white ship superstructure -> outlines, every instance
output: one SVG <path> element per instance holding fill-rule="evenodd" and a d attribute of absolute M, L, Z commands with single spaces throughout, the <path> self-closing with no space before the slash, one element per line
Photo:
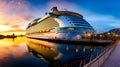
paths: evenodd
<path fill-rule="evenodd" d="M 83 20 L 83 16 L 77 13 L 69 11 L 59 11 L 58 12 L 57 7 L 53 7 L 51 10 L 53 11 L 49 13 L 46 13 L 44 17 L 42 18 L 35 19 L 35 20 L 30 23 L 29 24 L 26 30 L 26 33 L 27 37 L 38 38 L 56 39 L 81 39 L 81 37 L 85 34 L 91 34 L 95 32 L 92 26 L 84 19 Z"/>

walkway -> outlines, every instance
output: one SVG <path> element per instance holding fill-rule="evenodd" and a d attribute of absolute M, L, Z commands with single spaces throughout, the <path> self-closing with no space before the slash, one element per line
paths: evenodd
<path fill-rule="evenodd" d="M 113 51 L 110 56 L 105 62 L 102 67 L 120 67 L 120 42 L 118 42 L 118 43 Z"/>

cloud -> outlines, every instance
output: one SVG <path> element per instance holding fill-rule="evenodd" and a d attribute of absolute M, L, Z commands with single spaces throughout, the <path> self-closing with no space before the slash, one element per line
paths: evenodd
<path fill-rule="evenodd" d="M 3 31 L 7 32 L 5 31 L 12 31 L 10 32 L 14 31 L 18 31 L 25 30 L 25 27 L 23 30 L 23 26 L 25 26 L 26 27 L 29 22 L 29 21 L 33 20 L 34 16 L 33 18 L 33 15 L 29 12 L 30 4 L 26 2 L 28 1 L 22 0 L 16 0 L 18 1 L 14 0 L 0 0 L 0 28 L 3 30 L 0 30 L 0 32 L 5 32 Z"/>
<path fill-rule="evenodd" d="M 16 24 L 23 25 L 26 21 L 30 21 L 34 19 L 35 18 L 31 15 L 23 14 L 25 15 L 19 14 L 13 14 L 13 19 L 14 21 L 12 22 L 18 23 Z"/>
<path fill-rule="evenodd" d="M 0 11 L 8 12 L 11 11 L 20 11 L 18 10 L 22 11 L 20 10 L 27 11 L 28 10 L 29 4 L 24 0 L 0 0 Z"/>
<path fill-rule="evenodd" d="M 24 27 L 22 28 L 21 26 L 17 25 L 12 26 L 0 25 L 0 30 L 1 28 L 0 33 L 5 32 L 3 33 L 12 32 L 25 32 L 25 28 Z"/>
<path fill-rule="evenodd" d="M 7 31 L 7 30 L 11 30 L 14 29 L 10 27 L 5 25 L 0 25 L 0 32 Z"/>
<path fill-rule="evenodd" d="M 96 29 L 98 33 L 105 32 L 111 29 L 115 28 L 119 28 L 120 26 L 119 21 L 120 23 L 120 20 L 117 18 L 113 16 L 109 15 L 103 15 L 92 13 L 90 14 L 85 14 L 85 19 Z"/>
<path fill-rule="evenodd" d="M 120 19 L 119 22 L 117 22 L 109 24 L 111 26 L 115 27 L 116 28 L 120 28 Z"/>
<path fill-rule="evenodd" d="M 36 6 L 35 5 L 33 6 L 26 0 L 0 0 L 0 27 L 8 28 L 9 29 L 4 29 L 0 30 L 0 32 L 5 30 L 6 31 L 25 30 L 26 27 L 29 22 L 34 19 L 34 15 L 36 18 L 36 16 L 40 17 L 39 16 L 43 15 L 43 12 L 46 11 L 50 10 L 53 6 L 57 6 L 58 8 L 58 10 L 66 10 L 76 12 L 83 15 L 85 20 L 86 20 L 94 27 L 97 32 L 104 32 L 109 30 L 113 28 L 116 28 L 120 26 L 119 21 L 120 23 L 120 20 L 114 16 L 109 14 L 100 14 L 96 12 L 92 12 L 94 11 L 91 9 L 83 8 L 79 5 L 81 4 L 76 4 L 76 3 L 65 0 L 51 0 L 48 2 L 43 6 L 40 5 Z M 31 5 L 33 9 L 34 8 L 35 9 L 31 11 Z M 44 6 L 44 9 L 39 9 L 42 8 L 43 8 Z"/>
<path fill-rule="evenodd" d="M 81 7 L 78 5 L 72 2 L 68 2 L 64 0 L 63 2 L 63 0 L 59 1 L 53 1 L 55 0 L 51 1 L 47 3 L 49 7 L 50 8 L 54 6 L 56 6 L 62 10 L 62 8 L 66 8 L 71 11 L 76 12 L 83 15 L 84 19 L 88 21 L 98 33 L 105 32 L 113 28 L 115 28 L 119 27 L 120 23 L 119 25 L 120 20 L 115 17 L 111 15 L 103 15 L 92 11 Z"/>
<path fill-rule="evenodd" d="M 4 33 L 15 32 L 25 32 L 25 30 L 19 29 L 17 30 L 10 30 L 4 31 Z"/>

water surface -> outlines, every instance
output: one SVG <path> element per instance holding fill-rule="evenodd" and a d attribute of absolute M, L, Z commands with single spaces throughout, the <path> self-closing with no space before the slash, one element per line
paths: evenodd
<path fill-rule="evenodd" d="M 32 39 L 24 37 L 18 37 L 14 39 L 11 38 L 7 39 L 9 38 L 0 39 L 0 67 L 79 67 L 79 65 L 83 66 L 85 64 L 89 62 L 89 61 L 93 59 L 102 52 L 103 49 L 105 49 L 105 47 L 99 46 L 89 46 L 82 44 L 84 45 L 76 44 L 61 44 L 49 42 L 40 40 Z"/>

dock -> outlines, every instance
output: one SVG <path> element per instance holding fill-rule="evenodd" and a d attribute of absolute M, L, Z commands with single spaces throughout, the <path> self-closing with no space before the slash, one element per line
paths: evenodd
<path fill-rule="evenodd" d="M 120 62 L 119 64 L 120 60 L 120 57 L 119 59 L 120 55 L 120 41 L 119 41 L 115 48 L 112 52 L 111 54 L 105 62 L 101 67 L 120 67 Z"/>

